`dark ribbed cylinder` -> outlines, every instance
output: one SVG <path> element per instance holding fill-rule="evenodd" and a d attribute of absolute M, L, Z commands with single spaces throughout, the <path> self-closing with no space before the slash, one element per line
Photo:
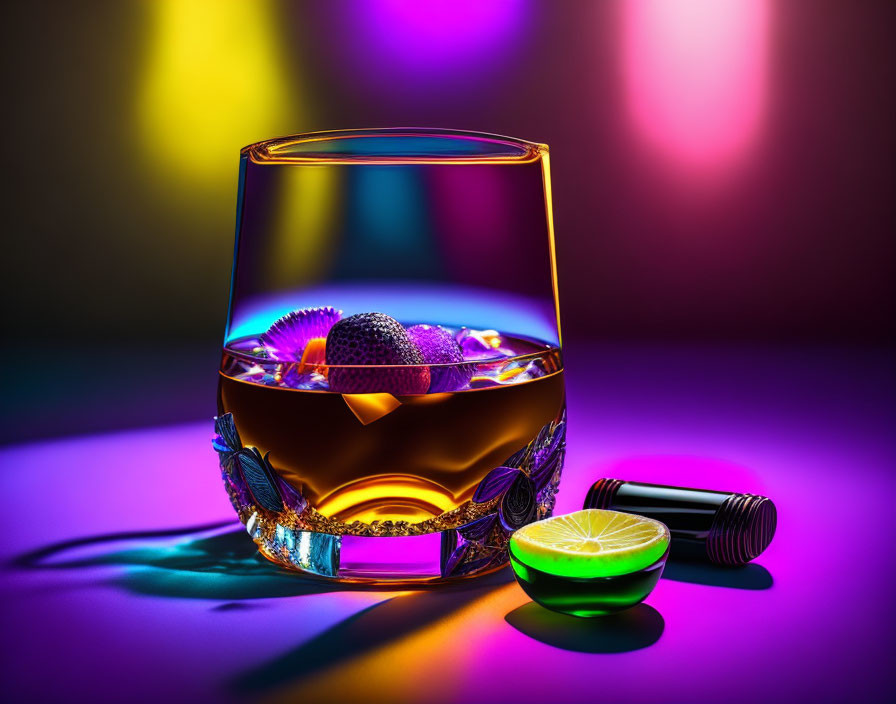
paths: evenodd
<path fill-rule="evenodd" d="M 776 527 L 776 508 L 769 498 L 757 495 L 703 490 L 624 481 L 616 479 L 603 478 L 597 481 L 588 492 L 584 507 L 614 510 L 642 515 L 666 523 L 671 533 L 671 558 L 707 560 L 716 564 L 732 566 L 742 565 L 756 558 L 771 543 Z"/>

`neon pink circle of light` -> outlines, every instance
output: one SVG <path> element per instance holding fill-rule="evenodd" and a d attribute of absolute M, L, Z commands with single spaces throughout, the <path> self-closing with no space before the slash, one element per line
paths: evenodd
<path fill-rule="evenodd" d="M 750 145 L 760 126 L 765 108 L 766 70 L 769 12 L 767 0 L 692 0 L 673 2 L 666 0 L 643 0 L 624 4 L 622 10 L 623 74 L 628 112 L 636 130 L 647 143 L 681 166 L 702 170 L 713 170 L 731 165 Z"/>

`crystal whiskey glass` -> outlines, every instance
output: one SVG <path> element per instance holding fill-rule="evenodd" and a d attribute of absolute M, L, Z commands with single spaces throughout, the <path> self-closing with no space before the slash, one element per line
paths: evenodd
<path fill-rule="evenodd" d="M 339 581 L 399 584 L 463 579 L 493 571 L 507 564 L 507 538 L 518 527 L 551 514 L 565 451 L 565 403 L 547 146 L 515 139 L 471 132 L 395 128 L 305 134 L 256 143 L 241 150 L 235 246 L 227 325 L 220 369 L 214 443 L 227 492 L 243 524 L 265 557 L 295 571 Z"/>

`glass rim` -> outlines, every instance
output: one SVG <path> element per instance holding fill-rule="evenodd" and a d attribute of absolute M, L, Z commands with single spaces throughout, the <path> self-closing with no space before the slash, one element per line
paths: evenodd
<path fill-rule="evenodd" d="M 547 156 L 549 149 L 546 144 L 490 133 L 439 128 L 400 127 L 320 131 L 303 133 L 260 141 L 243 147 L 240 153 L 256 163 L 268 165 L 287 164 L 499 164 L 531 163 Z M 407 143 L 403 149 L 392 148 L 371 149 L 373 139 L 383 142 L 403 138 Z"/>

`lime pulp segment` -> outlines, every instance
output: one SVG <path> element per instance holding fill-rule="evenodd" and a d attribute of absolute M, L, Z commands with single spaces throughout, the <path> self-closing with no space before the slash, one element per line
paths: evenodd
<path fill-rule="evenodd" d="M 613 511 L 594 509 L 586 509 L 569 514 L 550 518 L 524 526 L 513 534 L 510 541 L 511 552 L 518 561 L 540 571 L 559 576 L 588 578 L 617 576 L 635 572 L 651 565 L 661 558 L 668 548 L 670 539 L 668 528 L 661 522 L 640 516 Z"/>

